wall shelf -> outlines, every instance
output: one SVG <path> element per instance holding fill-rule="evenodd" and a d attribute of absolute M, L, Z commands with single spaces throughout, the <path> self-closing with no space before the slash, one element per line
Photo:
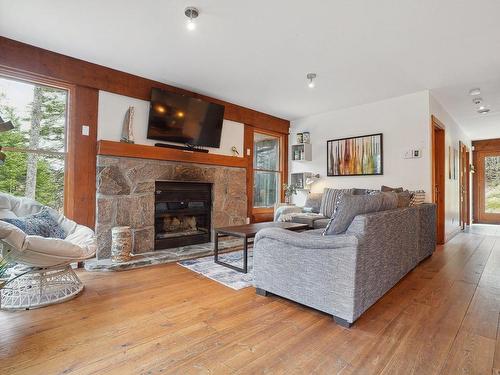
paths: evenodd
<path fill-rule="evenodd" d="M 310 186 L 309 188 L 306 184 L 306 182 L 308 178 L 312 178 L 314 175 L 314 173 L 308 172 L 304 172 L 300 173 L 291 173 L 290 178 L 290 184 L 295 185 L 297 189 L 302 190 L 310 190 Z"/>
<path fill-rule="evenodd" d="M 214 165 L 232 167 L 247 168 L 248 163 L 247 158 L 216 154 L 210 154 L 184 150 L 180 150 L 144 145 L 134 144 L 112 141 L 98 140 L 97 155 L 125 157 L 147 159 L 172 161 Z"/>
<path fill-rule="evenodd" d="M 291 160 L 294 161 L 311 161 L 312 159 L 312 145 L 309 143 L 303 143 L 301 144 L 296 144 L 291 146 Z"/>

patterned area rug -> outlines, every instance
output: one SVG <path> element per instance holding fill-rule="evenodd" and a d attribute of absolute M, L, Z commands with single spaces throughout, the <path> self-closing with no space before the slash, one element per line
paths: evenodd
<path fill-rule="evenodd" d="M 221 265 L 214 263 L 214 257 L 211 256 L 182 261 L 178 262 L 178 264 L 193 271 L 233 289 L 238 290 L 248 287 L 253 286 L 253 254 L 251 250 L 249 250 L 248 259 L 248 273 L 242 273 Z M 218 258 L 222 261 L 239 267 L 243 267 L 243 252 L 240 251 L 235 252 L 220 254 Z"/>

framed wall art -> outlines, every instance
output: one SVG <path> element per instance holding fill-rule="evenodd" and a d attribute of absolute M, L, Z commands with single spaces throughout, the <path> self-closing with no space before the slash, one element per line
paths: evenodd
<path fill-rule="evenodd" d="M 352 176 L 383 175 L 383 133 L 369 135 L 331 140 L 327 141 L 327 176 Z"/>

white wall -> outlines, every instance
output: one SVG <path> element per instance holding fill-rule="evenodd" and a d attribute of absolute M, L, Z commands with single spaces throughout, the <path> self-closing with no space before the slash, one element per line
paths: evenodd
<path fill-rule="evenodd" d="M 134 127 L 135 144 L 153 145 L 156 143 L 169 143 L 165 142 L 152 140 L 147 139 L 147 128 L 149 113 L 149 106 L 150 102 L 142 100 L 103 91 L 99 91 L 98 128 L 98 140 L 120 141 L 124 117 L 130 105 L 135 107 L 133 128 Z M 231 148 L 236 145 L 240 157 L 243 157 L 244 124 L 238 123 L 224 119 L 220 147 L 218 148 L 207 148 L 210 153 L 228 155 L 233 155 Z"/>
<path fill-rule="evenodd" d="M 291 125 L 290 145 L 296 143 L 296 132 L 310 131 L 312 147 L 312 161 L 308 162 L 290 161 L 290 172 L 307 172 L 320 173 L 321 179 L 313 185 L 312 192 L 320 192 L 326 187 L 348 188 L 352 187 L 378 189 L 383 185 L 395 187 L 402 187 L 412 190 L 425 190 L 427 194 L 427 200 L 431 200 L 430 145 L 429 102 L 429 91 L 423 91 L 412 94 L 377 102 L 336 111 L 332 111 L 293 121 Z M 326 141 L 338 138 L 367 135 L 374 133 L 383 133 L 383 151 L 384 175 L 377 176 L 327 177 L 326 150 Z M 416 159 L 404 159 L 403 155 L 407 149 L 420 149 L 423 157 Z M 303 204 L 306 196 L 304 192 L 300 192 L 293 200 L 299 205 Z"/>
<path fill-rule="evenodd" d="M 446 181 L 445 192 L 445 227 L 446 237 L 448 237 L 460 228 L 460 207 L 459 184 L 459 179 L 449 179 L 449 154 L 450 146 L 453 153 L 453 149 L 459 150 L 459 141 L 461 141 L 471 149 L 471 141 L 466 135 L 461 128 L 432 94 L 429 97 L 430 109 L 430 113 L 436 117 L 445 127 L 445 138 L 446 148 L 445 153 L 446 163 L 446 172 L 445 176 Z"/>

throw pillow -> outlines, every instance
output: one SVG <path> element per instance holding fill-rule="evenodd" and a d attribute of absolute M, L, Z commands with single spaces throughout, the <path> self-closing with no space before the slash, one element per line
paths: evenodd
<path fill-rule="evenodd" d="M 338 199 L 342 194 L 347 193 L 351 193 L 353 189 L 341 189 L 325 188 L 324 190 L 320 208 L 320 214 L 328 218 L 332 217 L 336 207 Z"/>
<path fill-rule="evenodd" d="M 369 193 L 371 191 L 368 189 L 367 189 L 356 188 L 352 189 L 352 194 L 355 195 L 365 195 Z"/>
<path fill-rule="evenodd" d="M 357 215 L 380 211 L 382 209 L 384 201 L 384 194 L 361 195 L 344 194 L 341 198 L 335 211 L 335 213 L 329 222 L 322 235 L 332 235 L 344 233 L 346 231 L 353 220 Z"/>
<path fill-rule="evenodd" d="M 407 190 L 400 193 L 397 193 L 398 201 L 398 208 L 410 207 L 409 206 L 411 201 L 412 194 Z"/>
<path fill-rule="evenodd" d="M 308 193 L 304 207 L 304 209 L 307 211 L 306 209 L 310 209 L 311 212 L 315 213 L 319 213 L 321 205 L 323 193 Z"/>
<path fill-rule="evenodd" d="M 389 187 L 384 185 L 381 186 L 381 191 L 384 192 L 391 192 L 400 193 L 404 191 L 404 189 L 402 187 L 394 188 Z"/>
<path fill-rule="evenodd" d="M 15 226 L 22 230 L 22 231 L 28 235 L 35 235 L 47 238 L 55 238 L 64 239 L 66 236 L 64 230 L 50 214 L 48 210 L 44 209 L 37 213 L 23 217 L 13 218 L 8 218 L 0 219 Z"/>
<path fill-rule="evenodd" d="M 417 190 L 419 191 L 414 191 L 409 193 L 412 194 L 412 195 L 410 203 L 410 206 L 415 206 L 421 204 L 423 204 L 425 201 L 425 191 L 421 190 Z"/>

